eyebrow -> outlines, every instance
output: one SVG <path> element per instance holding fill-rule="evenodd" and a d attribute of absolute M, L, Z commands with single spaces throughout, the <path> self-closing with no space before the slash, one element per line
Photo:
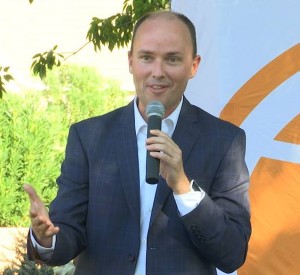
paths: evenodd
<path fill-rule="evenodd" d="M 141 54 L 151 54 L 154 52 L 147 50 L 140 50 L 136 53 Z"/>
<path fill-rule="evenodd" d="M 173 51 L 175 52 L 168 52 L 164 55 L 170 56 L 175 55 L 183 55 L 182 53 L 178 51 Z M 141 50 L 136 53 L 140 54 L 152 54 L 155 52 L 148 50 Z"/>
<path fill-rule="evenodd" d="M 170 56 L 173 55 L 184 55 L 182 53 L 177 51 L 178 52 L 170 52 L 166 54 Z"/>

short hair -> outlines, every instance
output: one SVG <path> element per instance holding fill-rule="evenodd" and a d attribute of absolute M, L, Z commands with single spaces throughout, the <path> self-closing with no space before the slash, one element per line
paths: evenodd
<path fill-rule="evenodd" d="M 133 49 L 133 44 L 135 39 L 136 33 L 141 25 L 142 25 L 142 23 L 148 19 L 150 19 L 165 16 L 163 17 L 175 18 L 179 20 L 184 23 L 187 27 L 189 31 L 191 38 L 192 45 L 193 49 L 193 56 L 194 58 L 197 54 L 197 47 L 196 32 L 195 27 L 191 20 L 186 16 L 183 14 L 177 12 L 164 10 L 162 11 L 150 12 L 145 14 L 137 21 L 134 27 L 133 32 L 131 43 L 131 52 Z"/>

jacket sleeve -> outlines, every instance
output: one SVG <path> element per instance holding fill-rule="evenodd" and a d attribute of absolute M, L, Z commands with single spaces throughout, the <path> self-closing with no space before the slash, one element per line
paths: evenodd
<path fill-rule="evenodd" d="M 62 265 L 67 263 L 74 258 L 85 248 L 86 242 L 86 231 L 85 226 L 88 204 L 88 162 L 85 150 L 75 126 L 74 124 L 70 129 L 64 160 L 61 169 L 61 175 L 57 178 L 57 183 L 59 187 L 57 195 L 50 205 L 49 215 L 52 222 L 61 229 L 59 230 L 57 235 L 56 244 L 53 255 L 50 260 L 46 261 L 46 264 L 51 265 Z"/>
<path fill-rule="evenodd" d="M 192 211 L 182 218 L 191 240 L 199 252 L 200 255 L 205 258 L 219 269 L 225 272 L 232 272 L 238 268 L 244 263 L 247 252 L 247 247 L 251 232 L 250 215 L 248 194 L 249 176 L 248 170 L 245 163 L 245 150 L 246 144 L 244 131 L 238 130 L 226 149 L 218 165 L 211 183 L 209 183 L 210 189 L 206 190 L 206 195 L 199 205 Z M 195 179 L 201 188 L 205 183 Z"/>

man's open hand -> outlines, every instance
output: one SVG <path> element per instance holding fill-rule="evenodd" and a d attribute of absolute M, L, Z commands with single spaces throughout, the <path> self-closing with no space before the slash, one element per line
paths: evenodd
<path fill-rule="evenodd" d="M 29 196 L 30 202 L 30 209 L 29 213 L 31 221 L 31 227 L 37 242 L 44 247 L 52 247 L 52 237 L 59 232 L 59 227 L 54 226 L 49 217 L 48 211 L 44 204 L 41 200 L 32 186 L 28 184 L 24 184 L 23 188 Z"/>

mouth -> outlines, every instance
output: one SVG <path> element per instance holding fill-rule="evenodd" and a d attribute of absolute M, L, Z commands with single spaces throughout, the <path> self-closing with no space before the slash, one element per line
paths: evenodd
<path fill-rule="evenodd" d="M 155 93 L 160 93 L 164 91 L 169 88 L 169 85 L 165 84 L 147 84 L 147 88 L 151 90 L 149 91 L 151 91 Z"/>

